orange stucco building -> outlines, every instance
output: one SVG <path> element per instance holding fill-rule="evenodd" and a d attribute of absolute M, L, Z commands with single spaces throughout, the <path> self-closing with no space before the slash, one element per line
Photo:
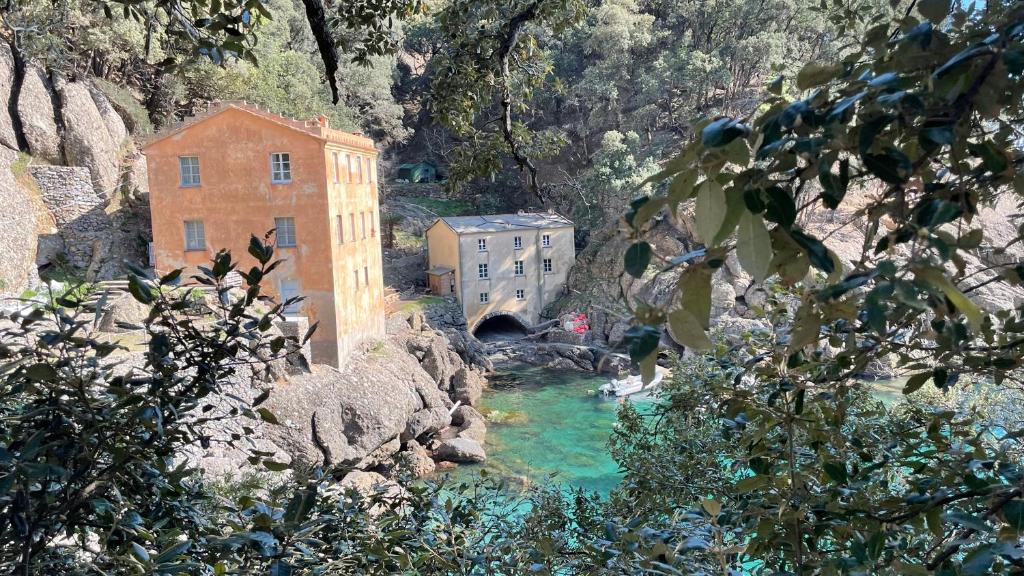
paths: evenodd
<path fill-rule="evenodd" d="M 218 249 L 227 248 L 246 270 L 255 262 L 247 252 L 250 235 L 261 236 L 276 227 L 276 257 L 286 259 L 267 280 L 266 290 L 282 300 L 298 294 L 306 298 L 297 308 L 286 312 L 321 324 L 310 342 L 314 362 L 340 367 L 360 341 L 384 336 L 385 330 L 379 211 L 376 170 L 377 152 L 371 139 L 329 128 L 325 118 L 309 121 L 289 119 L 238 101 L 213 104 L 209 111 L 159 133 L 142 147 L 147 159 L 153 234 L 153 263 L 158 272 L 207 264 Z"/>

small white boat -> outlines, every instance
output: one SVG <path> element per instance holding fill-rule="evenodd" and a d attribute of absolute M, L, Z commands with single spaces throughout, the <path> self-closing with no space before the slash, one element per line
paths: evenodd
<path fill-rule="evenodd" d="M 648 391 L 660 385 L 664 378 L 670 371 L 664 367 L 656 366 L 653 380 L 645 386 L 641 375 L 628 375 L 619 379 L 613 379 L 599 388 L 603 395 L 621 397 L 641 392 Z"/>

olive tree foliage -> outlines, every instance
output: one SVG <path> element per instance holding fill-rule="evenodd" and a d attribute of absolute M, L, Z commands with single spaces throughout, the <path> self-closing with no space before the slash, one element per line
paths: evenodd
<path fill-rule="evenodd" d="M 768 343 L 752 348 L 721 401 L 741 452 L 729 507 L 712 505 L 714 521 L 744 527 L 746 536 L 735 551 L 764 561 L 764 569 L 803 573 L 907 573 L 982 574 L 991 567 L 1017 566 L 1022 556 L 1018 533 L 1024 529 L 1024 483 L 1016 454 L 1021 428 L 994 428 L 954 410 L 925 410 L 903 416 L 907 425 L 852 426 L 865 412 L 857 406 L 858 376 L 873 362 L 890 358 L 907 377 L 907 394 L 929 384 L 944 389 L 974 384 L 1019 388 L 1023 340 L 1020 309 L 1008 300 L 984 310 L 971 298 L 981 287 L 998 285 L 1011 293 L 1022 281 L 1020 262 L 996 257 L 1022 238 L 997 243 L 974 220 L 979 210 L 1005 196 L 1021 193 L 1019 129 L 1024 88 L 1024 6 L 1016 2 L 987 2 L 984 10 L 944 0 L 899 3 L 895 20 L 867 15 L 854 3 L 837 3 L 833 25 L 867 27 L 861 39 L 841 59 L 809 62 L 797 73 L 792 94 L 777 80 L 756 112 L 746 117 L 718 117 L 697 125 L 698 136 L 650 180 L 664 183 L 657 194 L 636 199 L 624 220 L 635 240 L 625 255 L 625 270 L 638 278 L 651 269 L 682 268 L 674 300 L 667 310 L 635 302 L 635 323 L 627 336 L 631 354 L 649 376 L 663 329 L 688 348 L 707 351 L 712 274 L 732 252 L 755 281 L 775 280 L 795 290 L 796 302 L 772 318 L 775 329 Z M 642 238 L 651 218 L 664 209 L 674 218 L 692 210 L 693 226 L 706 248 L 687 255 L 657 254 Z M 824 244 L 830 234 L 859 223 L 863 243 L 855 256 L 841 259 Z M 822 213 L 852 214 L 855 218 L 819 221 Z M 1015 225 L 1019 216 L 1004 214 Z"/>
<path fill-rule="evenodd" d="M 502 170 L 506 152 L 526 176 L 529 190 L 541 197 L 536 159 L 553 156 L 564 143 L 560 131 L 550 127 L 531 130 L 531 123 L 541 118 L 530 106 L 534 94 L 551 87 L 555 81 L 548 41 L 564 32 L 582 17 L 585 4 L 579 0 L 530 0 L 500 1 L 454 0 L 446 4 L 438 16 L 440 29 L 444 34 L 444 48 L 435 58 L 431 105 L 434 119 L 453 132 L 458 142 L 452 154 L 451 186 L 458 186 L 475 177 L 492 176 Z"/>

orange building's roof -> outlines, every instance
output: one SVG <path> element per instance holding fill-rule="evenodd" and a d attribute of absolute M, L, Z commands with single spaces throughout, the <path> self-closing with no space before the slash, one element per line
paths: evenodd
<path fill-rule="evenodd" d="M 311 137 L 345 146 L 375 150 L 373 140 L 362 135 L 346 132 L 328 127 L 326 117 L 310 120 L 300 120 L 283 116 L 261 109 L 257 105 L 241 101 L 212 101 L 205 112 L 202 112 L 178 122 L 146 139 L 141 147 L 146 148 L 160 141 L 231 109 L 239 110 L 268 121 L 305 134 Z"/>

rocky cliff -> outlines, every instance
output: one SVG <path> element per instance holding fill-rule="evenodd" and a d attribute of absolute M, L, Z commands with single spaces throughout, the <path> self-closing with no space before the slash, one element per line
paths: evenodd
<path fill-rule="evenodd" d="M 108 279 L 122 274 L 124 260 L 145 263 L 148 238 L 145 162 L 136 150 L 126 125 L 105 94 L 90 82 L 63 78 L 19 57 L 8 44 L 0 41 L 0 154 L 0 237 L 8 248 L 0 258 L 0 296 L 17 295 L 38 281 L 37 269 L 66 262 L 90 279 Z"/>
<path fill-rule="evenodd" d="M 630 325 L 631 315 L 623 303 L 625 299 L 668 307 L 674 295 L 681 268 L 658 274 L 652 269 L 640 280 L 623 273 L 623 256 L 629 243 L 614 225 L 594 235 L 589 246 L 580 253 L 568 279 L 566 294 L 549 309 L 547 315 L 556 318 L 564 314 L 582 312 L 587 314 L 591 330 L 587 341 L 624 352 L 623 337 Z M 768 328 L 761 311 L 768 297 L 764 287 L 752 280 L 731 252 L 712 280 L 712 326 L 727 336 L 738 335 L 750 330 Z M 851 194 L 839 211 L 809 214 L 803 225 L 810 232 L 821 238 L 847 269 L 860 257 L 869 220 L 860 210 L 873 191 L 863 190 Z M 980 283 L 995 274 L 988 269 L 994 264 L 1024 260 L 1024 247 L 1014 240 L 1018 235 L 1007 215 L 1018 211 L 1015 201 L 1004 197 L 993 207 L 980 208 L 975 222 L 992 244 L 1008 247 L 999 253 L 985 253 L 975 250 L 965 256 L 963 264 L 965 272 L 975 274 Z M 702 247 L 696 240 L 693 211 L 681 210 L 677 219 L 664 212 L 657 217 L 646 238 L 658 254 L 674 257 Z M 1010 307 L 1024 300 L 1024 290 L 1001 283 L 981 286 L 970 297 L 984 308 Z M 664 345 L 682 350 L 667 331 L 663 338 Z"/>
<path fill-rule="evenodd" d="M 366 344 L 342 371 L 316 364 L 309 373 L 287 376 L 282 373 L 264 405 L 278 420 L 278 425 L 258 424 L 245 438 L 255 448 L 274 455 L 276 461 L 288 462 L 295 468 L 327 467 L 362 470 L 391 475 L 404 468 L 419 476 L 434 471 L 434 460 L 453 462 L 479 462 L 485 460 L 484 441 L 486 430 L 485 420 L 474 408 L 486 383 L 481 370 L 462 361 L 443 332 L 433 329 L 419 311 L 400 313 L 390 318 L 388 338 Z M 212 448 L 206 451 L 198 451 L 191 456 L 209 472 L 219 476 L 237 470 L 246 456 L 241 450 Z M 246 400 L 254 399 L 261 391 L 250 382 L 238 382 L 232 393 Z"/>

